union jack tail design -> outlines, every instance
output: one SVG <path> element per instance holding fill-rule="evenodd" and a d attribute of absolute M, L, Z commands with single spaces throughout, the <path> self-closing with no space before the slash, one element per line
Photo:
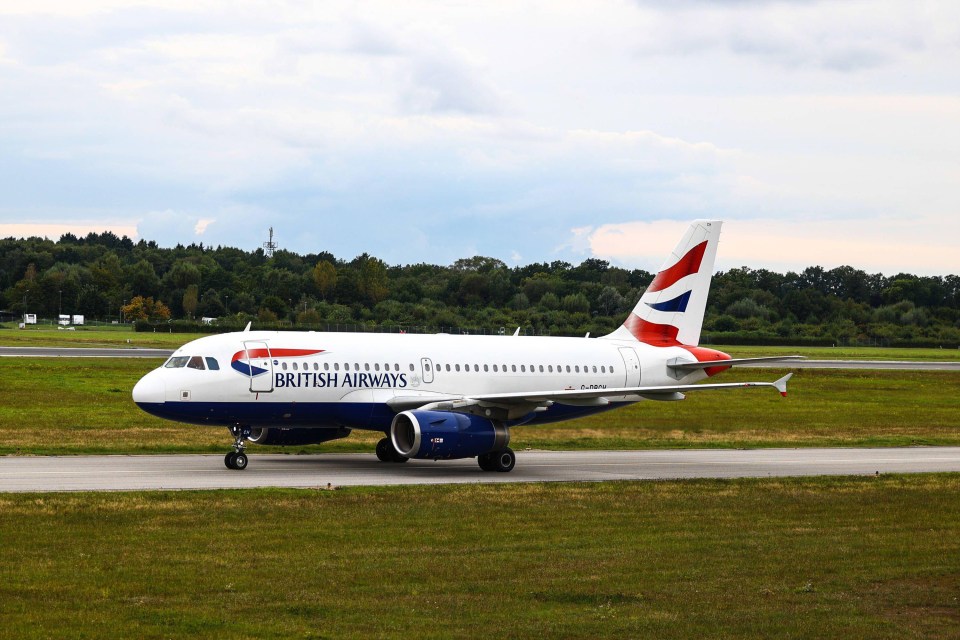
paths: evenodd
<path fill-rule="evenodd" d="M 696 346 L 699 341 L 722 222 L 717 220 L 695 220 L 649 286 L 632 312 L 621 327 L 606 337 L 612 339 L 634 340 L 657 346 Z"/>

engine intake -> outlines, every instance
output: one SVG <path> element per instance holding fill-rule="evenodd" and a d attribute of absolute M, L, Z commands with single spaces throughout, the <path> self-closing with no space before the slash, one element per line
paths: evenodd
<path fill-rule="evenodd" d="M 473 457 L 493 451 L 500 451 L 506 448 L 510 439 L 509 428 L 501 423 L 474 415 L 442 411 L 423 411 L 416 410 L 401 412 L 394 417 L 390 429 L 390 437 L 395 448 L 403 456 L 408 458 L 451 459 Z"/>

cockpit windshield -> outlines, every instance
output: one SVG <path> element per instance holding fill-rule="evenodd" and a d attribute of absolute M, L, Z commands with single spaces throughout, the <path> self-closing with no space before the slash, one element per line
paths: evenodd
<path fill-rule="evenodd" d="M 186 366 L 190 358 L 186 356 L 174 356 L 167 361 L 164 366 L 166 368 L 181 368 Z"/>
<path fill-rule="evenodd" d="M 203 370 L 207 369 L 216 371 L 220 369 L 218 361 L 214 357 L 190 356 L 173 356 L 162 366 L 165 368 L 190 368 L 199 370 Z"/>

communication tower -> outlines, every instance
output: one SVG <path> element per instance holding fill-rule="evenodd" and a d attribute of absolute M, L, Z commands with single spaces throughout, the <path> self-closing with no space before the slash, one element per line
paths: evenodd
<path fill-rule="evenodd" d="M 273 229 L 271 226 L 269 229 L 269 238 L 267 242 L 263 243 L 263 247 L 268 258 L 273 256 L 274 251 L 276 250 L 278 245 L 273 239 Z"/>

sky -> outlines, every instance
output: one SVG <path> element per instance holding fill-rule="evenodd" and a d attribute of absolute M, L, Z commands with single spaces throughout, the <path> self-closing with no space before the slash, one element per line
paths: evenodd
<path fill-rule="evenodd" d="M 460 258 L 484 254 L 514 265 L 599 258 L 624 267 L 656 270 L 693 218 L 725 220 L 716 266 L 792 270 L 849 265 L 874 273 L 960 274 L 960 1 L 646 0 L 375 1 L 59 0 L 0 1 L 0 237 L 109 231 L 166 245 L 198 243 L 256 249 L 272 227 L 279 247 L 303 254 L 327 251 L 347 260 L 365 252 L 394 264 L 450 264 Z"/>

